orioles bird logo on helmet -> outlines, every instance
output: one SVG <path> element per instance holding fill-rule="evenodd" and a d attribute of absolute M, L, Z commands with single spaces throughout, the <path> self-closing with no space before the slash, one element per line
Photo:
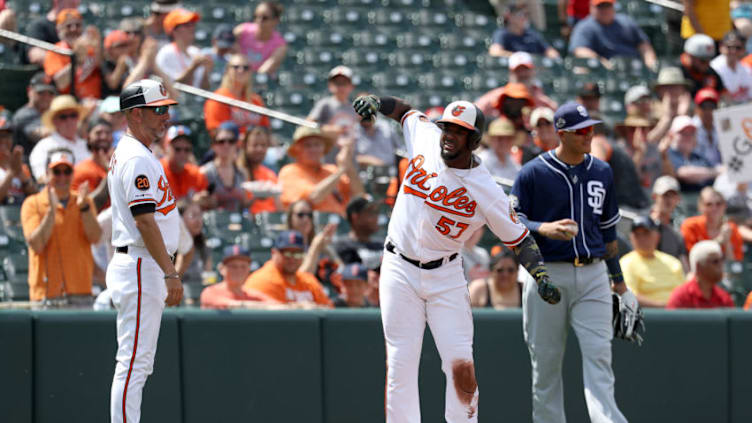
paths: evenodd
<path fill-rule="evenodd" d="M 459 116 L 465 111 L 466 107 L 458 105 L 453 108 L 452 112 L 451 112 L 454 117 Z"/>

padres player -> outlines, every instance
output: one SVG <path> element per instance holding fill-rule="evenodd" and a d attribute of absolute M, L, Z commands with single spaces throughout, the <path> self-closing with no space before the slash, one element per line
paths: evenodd
<path fill-rule="evenodd" d="M 471 102 L 459 101 L 448 104 L 441 119 L 435 125 L 423 114 L 396 98 L 368 96 L 357 97 L 353 108 L 365 119 L 373 118 L 377 111 L 401 123 L 410 161 L 389 224 L 380 282 L 380 299 L 387 354 L 386 423 L 419 422 L 418 369 L 425 324 L 429 325 L 442 361 L 442 369 L 447 379 L 445 417 L 449 423 L 478 421 L 478 394 L 472 350 L 473 328 L 469 295 L 459 253 L 466 240 L 483 225 L 487 225 L 508 246 L 514 248 L 536 280 L 539 295 L 547 302 L 559 302 L 559 291 L 549 280 L 540 252 L 528 231 L 516 218 L 505 194 L 473 153 L 480 141 L 485 124 L 482 112 Z"/>
<path fill-rule="evenodd" d="M 175 101 L 168 98 L 166 88 L 155 80 L 142 80 L 125 87 L 120 96 L 120 109 L 125 112 L 129 129 L 119 142 L 110 162 L 109 192 L 112 203 L 112 243 L 116 251 L 107 269 L 106 278 L 108 289 L 112 291 L 112 301 L 118 310 L 117 325 L 118 350 L 116 356 L 116 366 L 111 393 L 111 423 L 139 423 L 142 390 L 148 376 L 152 370 L 164 305 L 178 305 L 182 296 L 182 284 L 170 257 L 177 249 L 179 233 L 179 216 L 173 196 L 162 167 L 149 148 L 153 142 L 163 137 L 167 128 L 168 109 Z"/>
<path fill-rule="evenodd" d="M 620 218 L 615 196 L 611 169 L 607 164 L 589 155 L 594 124 L 600 122 L 590 118 L 584 106 L 571 102 L 560 107 L 555 114 L 554 121 L 560 140 L 560 146 L 527 163 L 518 175 L 511 192 L 510 199 L 519 217 L 533 233 L 553 278 L 561 290 L 562 301 L 553 307 L 538 299 L 532 286 L 527 286 L 523 295 L 523 328 L 532 363 L 533 407 L 533 422 L 550 423 L 565 422 L 561 370 L 569 324 L 574 328 L 582 353 L 585 395 L 591 422 L 627 422 L 614 401 L 614 377 L 611 367 L 612 311 L 612 289 L 619 294 L 623 305 L 632 313 L 638 313 L 637 300 L 624 284 L 617 256 L 616 225 Z"/>

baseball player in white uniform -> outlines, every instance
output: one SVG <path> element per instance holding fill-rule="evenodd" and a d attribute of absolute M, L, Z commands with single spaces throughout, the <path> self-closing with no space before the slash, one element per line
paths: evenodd
<path fill-rule="evenodd" d="M 528 231 L 517 219 L 503 191 L 472 152 L 479 144 L 485 124 L 482 112 L 471 102 L 457 101 L 448 105 L 441 119 L 435 125 L 423 114 L 396 98 L 367 95 L 357 98 L 353 103 L 356 113 L 369 120 L 379 111 L 401 123 L 410 161 L 390 220 L 380 278 L 380 298 L 387 353 L 386 423 L 420 422 L 418 387 L 419 362 L 425 325 L 429 324 L 439 352 L 447 382 L 445 416 L 447 423 L 476 422 L 478 418 L 478 394 L 473 357 L 473 324 L 468 288 L 458 254 L 466 240 L 483 225 L 487 225 L 508 246 L 515 249 L 538 284 L 540 296 L 552 304 L 559 301 L 559 290 L 550 283 L 538 249 Z"/>
<path fill-rule="evenodd" d="M 120 140 L 110 162 L 109 191 L 112 207 L 112 241 L 115 253 L 107 269 L 106 278 L 108 289 L 112 291 L 112 301 L 118 311 L 117 324 L 118 350 L 116 356 L 116 366 L 111 393 L 111 423 L 139 423 L 142 390 L 148 376 L 152 371 L 164 305 L 178 305 L 182 296 L 182 285 L 171 258 L 177 249 L 179 233 L 179 212 L 162 167 L 149 148 L 152 143 L 163 137 L 167 128 L 169 106 L 177 103 L 167 97 L 167 91 L 161 83 L 153 80 L 142 80 L 125 87 L 120 96 L 120 109 L 125 112 L 128 124 L 127 132 Z"/>

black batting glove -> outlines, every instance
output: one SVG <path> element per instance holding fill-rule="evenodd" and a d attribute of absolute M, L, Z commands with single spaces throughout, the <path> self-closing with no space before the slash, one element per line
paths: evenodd
<path fill-rule="evenodd" d="M 550 304 L 556 304 L 560 302 L 561 296 L 560 290 L 546 277 L 542 279 L 538 282 L 538 293 L 541 298 L 545 301 Z"/>
<path fill-rule="evenodd" d="M 365 96 L 360 96 L 355 99 L 352 104 L 355 111 L 359 115 L 365 120 L 374 119 L 379 110 L 381 105 L 380 101 L 378 97 L 373 95 L 363 95 Z"/>

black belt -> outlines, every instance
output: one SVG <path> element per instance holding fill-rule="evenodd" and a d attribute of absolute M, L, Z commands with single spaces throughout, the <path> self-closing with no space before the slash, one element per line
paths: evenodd
<path fill-rule="evenodd" d="M 581 258 L 579 257 L 575 257 L 573 261 L 572 259 L 572 264 L 576 267 L 581 267 L 583 266 L 592 264 L 600 260 L 599 258 L 585 257 Z"/>
<path fill-rule="evenodd" d="M 125 246 L 120 246 L 115 248 L 115 251 L 118 253 L 128 254 L 128 247 L 127 245 Z M 169 256 L 172 262 L 175 263 L 175 255 L 171 255 Z"/>
<path fill-rule="evenodd" d="M 443 265 L 444 261 L 444 258 L 422 263 L 420 261 L 409 258 L 400 253 L 397 253 L 395 246 L 391 242 L 387 242 L 385 247 L 388 252 L 399 255 L 402 259 L 415 266 L 422 269 L 429 270 L 435 269 Z M 458 253 L 455 253 L 448 257 L 448 262 L 453 261 L 458 255 Z"/>

